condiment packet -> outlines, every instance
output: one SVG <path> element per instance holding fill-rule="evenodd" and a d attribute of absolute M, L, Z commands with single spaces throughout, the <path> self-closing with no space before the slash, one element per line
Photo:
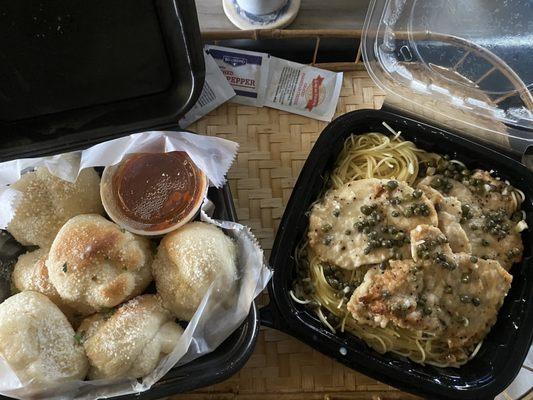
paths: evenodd
<path fill-rule="evenodd" d="M 269 62 L 270 58 L 269 54 L 210 45 L 206 45 L 207 51 L 215 60 L 220 69 L 237 94 L 231 101 L 241 104 L 259 107 L 263 107 L 268 79 Z"/>
<path fill-rule="evenodd" d="M 324 121 L 331 121 L 335 112 L 342 84 L 343 72 L 337 73 L 277 58 L 272 56 L 270 59 L 268 88 L 265 102 L 266 106 Z"/>
<path fill-rule="evenodd" d="M 184 129 L 194 122 L 215 109 L 236 95 L 232 87 L 218 66 L 213 57 L 204 50 L 204 54 L 206 73 L 203 89 L 194 107 L 185 114 L 179 121 L 179 126 Z"/>

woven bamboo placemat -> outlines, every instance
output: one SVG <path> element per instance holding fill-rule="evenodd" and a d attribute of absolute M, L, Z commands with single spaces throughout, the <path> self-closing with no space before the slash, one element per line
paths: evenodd
<path fill-rule="evenodd" d="M 251 227 L 269 257 L 276 231 L 295 182 L 310 151 L 326 123 L 268 108 L 256 108 L 227 103 L 188 128 L 195 132 L 221 137 L 238 142 L 240 147 L 238 156 L 228 176 L 240 222 Z M 261 400 L 308 399 L 412 399 L 413 397 L 345 367 L 286 334 L 267 328 L 262 328 L 254 352 L 246 366 L 236 375 L 225 382 L 179 397 L 179 399 L 257 399 Z M 365 69 L 345 72 L 341 96 L 336 111 L 337 115 L 358 109 L 382 107 L 384 95 L 371 79 Z"/>

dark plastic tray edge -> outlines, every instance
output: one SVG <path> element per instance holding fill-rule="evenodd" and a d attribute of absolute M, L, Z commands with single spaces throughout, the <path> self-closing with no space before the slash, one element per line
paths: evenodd
<path fill-rule="evenodd" d="M 280 296 L 275 286 L 276 279 L 273 277 L 268 286 L 270 301 L 268 305 L 260 309 L 260 320 L 263 325 L 280 330 L 308 344 L 315 349 L 349 367 L 357 370 L 369 376 L 408 392 L 437 399 L 487 399 L 492 398 L 503 391 L 514 379 L 520 370 L 520 366 L 501 371 L 498 382 L 488 387 L 481 387 L 474 390 L 470 389 L 460 391 L 456 390 L 449 396 L 444 394 L 436 388 L 420 389 L 415 386 L 420 382 L 399 379 L 382 372 L 384 364 L 377 369 L 367 364 L 361 363 L 354 367 L 357 362 L 351 362 L 337 351 L 334 355 L 327 349 L 320 348 L 312 336 L 306 330 L 294 325 L 295 317 L 280 306 Z M 333 130 L 348 114 L 369 114 L 378 115 L 385 120 L 402 120 L 425 126 L 433 130 L 452 137 L 464 147 L 486 148 L 488 152 L 495 152 L 508 159 L 517 162 L 498 150 L 492 149 L 484 145 L 467 139 L 446 129 L 431 125 L 426 122 L 402 115 L 390 110 L 377 110 L 365 109 L 344 114 L 336 119 L 323 130 L 313 148 L 327 148 L 324 132 Z M 270 264 L 275 271 L 276 265 L 283 264 L 283 260 L 277 261 L 278 249 L 283 241 L 286 227 L 291 226 L 294 221 L 291 210 L 299 199 L 293 192 L 286 207 L 276 236 L 271 254 Z M 314 170 L 315 160 L 308 158 L 294 187 L 298 188 L 306 184 Z M 528 305 L 530 314 L 526 314 L 526 322 L 533 326 L 533 283 L 529 282 L 530 300 Z M 522 347 L 531 345 L 533 338 L 533 330 L 528 333 L 522 334 L 521 339 Z M 533 181 L 533 174 L 526 169 L 530 181 Z M 527 354 L 527 350 L 521 357 L 520 365 Z"/>

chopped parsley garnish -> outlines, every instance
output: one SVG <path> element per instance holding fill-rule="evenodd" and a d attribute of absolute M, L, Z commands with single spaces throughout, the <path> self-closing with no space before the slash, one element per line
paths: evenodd
<path fill-rule="evenodd" d="M 77 343 L 78 344 L 82 344 L 82 341 L 85 335 L 85 331 L 81 331 L 80 333 L 76 333 L 74 336 L 74 338 Z"/>

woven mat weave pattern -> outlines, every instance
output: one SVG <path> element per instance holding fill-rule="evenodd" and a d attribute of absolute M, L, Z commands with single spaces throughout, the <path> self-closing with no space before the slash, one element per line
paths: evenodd
<path fill-rule="evenodd" d="M 240 222 L 251 227 L 269 257 L 276 231 L 295 182 L 310 151 L 326 123 L 268 108 L 256 108 L 227 103 L 205 117 L 190 127 L 191 131 L 233 140 L 240 144 L 239 155 L 228 176 Z M 351 370 L 332 360 L 286 334 L 262 327 L 253 355 L 247 364 L 237 375 L 222 383 L 179 397 L 181 399 L 258 399 L 262 400 L 305 399 L 409 399 L 413 397 Z M 381 108 L 385 95 L 372 81 L 365 70 L 345 72 L 341 94 L 337 109 L 337 115 L 363 108 Z"/>

